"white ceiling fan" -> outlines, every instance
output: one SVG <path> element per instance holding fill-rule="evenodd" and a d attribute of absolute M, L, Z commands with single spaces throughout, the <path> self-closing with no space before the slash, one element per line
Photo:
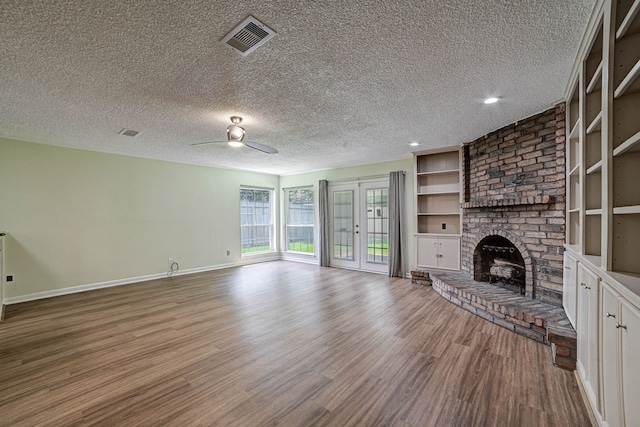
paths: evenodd
<path fill-rule="evenodd" d="M 245 129 L 239 125 L 243 119 L 239 116 L 232 116 L 230 117 L 232 124 L 227 127 L 227 141 L 213 141 L 191 144 L 193 146 L 227 142 L 231 147 L 240 147 L 245 146 L 270 154 L 275 154 L 279 152 L 275 149 L 266 145 L 250 141 L 244 141 L 245 133 Z"/>

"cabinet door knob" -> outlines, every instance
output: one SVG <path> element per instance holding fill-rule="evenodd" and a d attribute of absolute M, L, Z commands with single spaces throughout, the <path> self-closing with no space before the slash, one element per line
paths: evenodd
<path fill-rule="evenodd" d="M 616 316 L 615 314 L 611 314 L 607 312 L 606 315 L 607 318 L 613 317 L 614 319 Z"/>
<path fill-rule="evenodd" d="M 591 287 L 585 285 L 585 289 L 588 290 L 592 289 L 591 288 Z"/>
<path fill-rule="evenodd" d="M 586 284 L 584 283 L 580 283 L 580 286 L 586 287 Z"/>
<path fill-rule="evenodd" d="M 568 270 L 570 270 L 572 269 L 568 266 L 563 267 Z"/>
<path fill-rule="evenodd" d="M 622 325 L 616 322 L 615 326 L 617 329 L 622 328 L 626 330 L 627 328 L 627 326 L 626 325 Z"/>

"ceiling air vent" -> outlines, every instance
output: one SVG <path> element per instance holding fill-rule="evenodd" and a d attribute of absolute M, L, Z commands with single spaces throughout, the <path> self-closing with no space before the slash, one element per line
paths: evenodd
<path fill-rule="evenodd" d="M 254 16 L 250 16 L 227 34 L 221 41 L 230 47 L 242 56 L 246 56 L 262 45 L 277 33 L 259 21 Z"/>
<path fill-rule="evenodd" d="M 124 129 L 117 133 L 124 136 L 133 137 L 134 137 L 140 133 L 137 131 L 124 128 Z"/>

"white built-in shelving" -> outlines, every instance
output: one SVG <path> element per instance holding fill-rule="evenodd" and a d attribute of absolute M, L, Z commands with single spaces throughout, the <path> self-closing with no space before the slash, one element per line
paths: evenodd
<path fill-rule="evenodd" d="M 414 165 L 415 169 L 416 207 L 416 267 L 423 267 L 459 270 L 461 222 L 461 155 L 460 148 L 455 148 L 435 151 L 416 153 Z"/>
<path fill-rule="evenodd" d="M 614 271 L 640 274 L 640 264 L 638 256 L 640 252 L 640 192 L 637 187 L 640 182 L 640 78 L 640 16 L 638 12 L 640 8 L 640 1 L 620 0 L 616 2 L 615 15 L 612 20 L 615 24 L 615 38 L 611 55 L 612 85 L 614 89 L 611 110 L 612 163 L 611 168 L 611 181 L 609 188 L 612 198 L 611 212 L 612 216 L 612 238 L 610 269 Z"/>
<path fill-rule="evenodd" d="M 567 124 L 567 222 L 566 249 L 582 273 L 578 275 L 578 293 L 592 292 L 593 300 L 577 299 L 578 311 L 575 327 L 578 333 L 578 375 L 599 424 L 611 427 L 635 425 L 640 417 L 640 407 L 636 404 L 640 391 L 640 369 L 633 359 L 640 350 L 640 55 L 640 0 L 596 0 L 595 7 L 566 92 Z M 567 275 L 565 282 L 572 282 Z"/>

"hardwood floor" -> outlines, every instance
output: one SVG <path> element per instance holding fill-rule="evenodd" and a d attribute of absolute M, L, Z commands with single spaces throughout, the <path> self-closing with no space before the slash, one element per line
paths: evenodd
<path fill-rule="evenodd" d="M 501 328 L 448 303 L 428 287 L 413 285 L 408 280 L 282 261 L 176 277 L 9 306 L 0 333 L 0 426 L 150 425 L 175 426 L 268 426 L 589 426 L 590 422 L 573 373 L 551 366 L 549 348 Z"/>

